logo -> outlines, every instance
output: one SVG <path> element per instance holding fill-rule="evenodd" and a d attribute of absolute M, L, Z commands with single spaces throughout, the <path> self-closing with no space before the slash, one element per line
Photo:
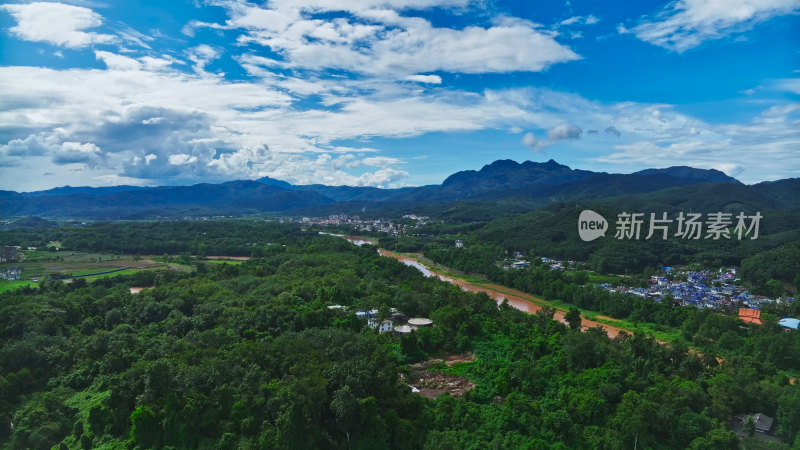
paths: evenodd
<path fill-rule="evenodd" d="M 584 210 L 579 214 L 578 225 L 579 237 L 584 241 L 591 241 L 599 237 L 604 236 L 608 227 L 608 223 L 603 216 L 591 210 Z"/>

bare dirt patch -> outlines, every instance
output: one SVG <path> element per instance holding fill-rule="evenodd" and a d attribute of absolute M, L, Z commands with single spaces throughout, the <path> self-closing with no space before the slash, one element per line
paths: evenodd
<path fill-rule="evenodd" d="M 457 363 L 466 362 L 471 362 L 476 360 L 476 358 L 472 352 L 470 352 L 463 354 L 451 354 L 447 356 L 444 360 L 448 366 L 452 366 Z"/>
<path fill-rule="evenodd" d="M 474 356 L 469 357 L 465 355 L 450 355 L 455 358 L 448 357 L 447 361 L 440 359 L 433 359 L 412 365 L 412 371 L 411 380 L 408 380 L 411 387 L 417 389 L 421 396 L 429 398 L 437 398 L 441 395 L 446 392 L 455 397 L 461 397 L 468 391 L 474 388 L 474 384 L 466 378 L 456 375 L 439 372 L 431 369 L 433 366 L 444 364 L 451 366 L 456 363 L 470 361 L 474 360 Z"/>

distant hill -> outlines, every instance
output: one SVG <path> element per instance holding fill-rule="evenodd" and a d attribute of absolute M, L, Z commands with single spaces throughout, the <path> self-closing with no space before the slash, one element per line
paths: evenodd
<path fill-rule="evenodd" d="M 785 180 L 748 186 L 718 171 L 679 166 L 660 169 L 649 169 L 631 174 L 614 174 L 574 169 L 552 160 L 542 163 L 498 160 L 481 168 L 454 173 L 438 185 L 392 189 L 367 187 L 312 185 L 293 185 L 287 182 L 266 177 L 253 181 L 244 180 L 215 184 L 206 183 L 189 186 L 142 187 L 120 186 L 99 188 L 66 186 L 27 194 L 0 190 L 0 215 L 103 219 L 138 219 L 192 215 L 233 215 L 267 213 L 322 215 L 338 212 L 349 213 L 396 214 L 411 210 L 431 215 L 452 214 L 470 220 L 469 214 L 480 216 L 480 220 L 488 220 L 495 214 L 517 214 L 537 209 L 554 202 L 577 200 L 588 201 L 622 198 L 632 206 L 648 203 L 676 207 L 692 203 L 718 204 L 722 197 L 727 197 L 731 207 L 741 203 L 757 207 L 781 208 L 797 204 L 797 180 Z"/>
<path fill-rule="evenodd" d="M 287 212 L 296 209 L 334 203 L 332 199 L 312 191 L 294 191 L 253 181 L 234 181 L 218 184 L 199 184 L 191 186 L 159 187 L 126 190 L 100 195 L 83 193 L 63 194 L 45 194 L 37 193 L 0 196 L 0 211 L 9 216 L 32 215 L 51 217 L 69 217 L 103 219 L 138 219 L 187 215 L 233 215 L 272 212 Z"/>
<path fill-rule="evenodd" d="M 310 185 L 293 185 L 284 181 L 266 177 L 256 180 L 256 181 L 263 184 L 280 187 L 288 190 L 301 191 L 309 191 L 316 192 L 337 202 L 352 201 L 383 201 L 397 194 L 411 190 L 416 188 L 385 189 L 370 187 L 338 186 L 330 186 L 318 184 Z"/>
<path fill-rule="evenodd" d="M 733 183 L 742 184 L 737 180 L 715 169 L 699 169 L 686 166 L 673 166 L 662 169 L 647 169 L 634 173 L 634 175 L 643 175 L 647 176 L 659 174 L 669 175 L 670 176 L 695 180 L 719 183 Z"/>
<path fill-rule="evenodd" d="M 29 193 L 29 195 L 37 196 L 48 195 L 66 195 L 82 193 L 96 195 L 106 195 L 121 192 L 147 189 L 143 187 L 124 185 L 105 187 L 90 187 L 86 186 L 80 187 L 73 187 L 68 185 L 66 186 L 60 187 L 42 191 L 37 191 Z"/>

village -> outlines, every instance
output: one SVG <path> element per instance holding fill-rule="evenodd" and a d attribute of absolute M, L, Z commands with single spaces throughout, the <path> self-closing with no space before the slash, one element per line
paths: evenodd
<path fill-rule="evenodd" d="M 402 220 L 395 221 L 384 218 L 370 219 L 364 219 L 356 215 L 336 214 L 325 217 L 304 217 L 300 219 L 288 220 L 305 224 L 323 226 L 346 226 L 351 227 L 358 232 L 367 232 L 371 233 L 375 232 L 386 233 L 390 235 L 406 234 L 412 228 L 425 225 L 431 222 L 431 218 L 426 216 L 419 216 L 412 214 L 407 214 L 402 216 Z"/>
<path fill-rule="evenodd" d="M 752 295 L 742 283 L 736 267 L 723 267 L 716 270 L 696 270 L 666 266 L 660 269 L 660 273 L 653 275 L 649 278 L 647 287 L 635 287 L 605 283 L 596 285 L 612 293 L 623 293 L 658 302 L 662 301 L 669 297 L 679 306 L 693 305 L 699 309 L 732 310 L 738 308 L 740 319 L 747 323 L 763 324 L 759 310 L 762 305 L 780 302 L 795 302 L 795 297 L 772 298 L 760 295 Z M 576 261 L 558 260 L 546 257 L 541 257 L 536 260 L 552 271 L 575 270 L 579 265 Z M 514 257 L 498 262 L 499 266 L 506 270 L 517 270 L 533 266 L 521 252 L 515 252 Z M 800 320 L 787 317 L 780 320 L 779 324 L 785 328 L 799 330 Z M 463 247 L 462 241 L 456 241 L 456 247 Z"/>

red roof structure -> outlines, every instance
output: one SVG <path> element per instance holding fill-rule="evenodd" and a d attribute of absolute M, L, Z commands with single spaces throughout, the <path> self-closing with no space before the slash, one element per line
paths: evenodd
<path fill-rule="evenodd" d="M 760 318 L 761 314 L 760 310 L 753 309 L 747 308 L 740 308 L 738 311 L 738 315 L 739 319 L 746 323 L 752 323 L 760 325 L 764 325 L 762 319 Z"/>

